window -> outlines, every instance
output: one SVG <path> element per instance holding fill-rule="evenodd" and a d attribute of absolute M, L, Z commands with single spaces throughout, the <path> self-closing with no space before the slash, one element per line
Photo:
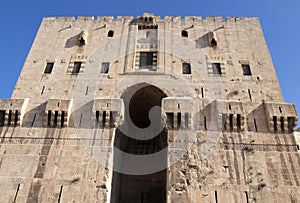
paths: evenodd
<path fill-rule="evenodd" d="M 52 61 L 51 63 L 47 63 L 46 66 L 45 71 L 44 69 L 44 74 L 51 74 L 54 64 Z"/>
<path fill-rule="evenodd" d="M 188 37 L 188 32 L 186 30 L 182 30 L 181 35 L 183 37 Z"/>
<path fill-rule="evenodd" d="M 0 112 L 0 127 L 3 127 L 4 126 L 5 116 L 5 112 L 6 111 L 2 110 Z"/>
<path fill-rule="evenodd" d="M 252 75 L 251 71 L 250 66 L 249 64 L 242 64 L 243 74 L 245 76 L 251 76 Z"/>
<path fill-rule="evenodd" d="M 182 73 L 185 74 L 191 74 L 191 67 L 190 63 L 182 63 Z"/>
<path fill-rule="evenodd" d="M 80 67 L 81 69 L 82 62 L 74 62 L 74 66 L 72 72 L 74 74 L 76 74 L 80 72 Z"/>
<path fill-rule="evenodd" d="M 109 30 L 107 37 L 113 37 L 114 33 L 114 31 L 113 30 Z"/>
<path fill-rule="evenodd" d="M 151 69 L 153 65 L 153 54 L 155 53 L 151 52 L 140 52 L 139 68 L 142 68 Z"/>
<path fill-rule="evenodd" d="M 109 67 L 110 63 L 108 62 L 103 62 L 102 65 L 100 73 L 103 74 L 107 74 L 109 71 Z"/>
<path fill-rule="evenodd" d="M 219 63 L 212 63 L 213 74 L 220 75 L 222 74 L 221 69 L 221 64 Z"/>

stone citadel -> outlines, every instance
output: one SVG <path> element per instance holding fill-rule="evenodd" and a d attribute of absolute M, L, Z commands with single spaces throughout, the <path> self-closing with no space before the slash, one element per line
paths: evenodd
<path fill-rule="evenodd" d="M 294 131 L 298 118 L 295 106 L 284 102 L 272 60 L 258 18 L 231 17 L 227 18 L 190 16 L 183 18 L 176 16 L 158 17 L 150 12 L 138 17 L 122 16 L 115 18 L 108 16 L 94 17 L 45 17 L 42 22 L 10 99 L 1 99 L 0 107 L 0 202 L 62 202 L 160 203 L 203 202 L 221 203 L 226 202 L 300 202 L 300 172 L 299 139 Z"/>

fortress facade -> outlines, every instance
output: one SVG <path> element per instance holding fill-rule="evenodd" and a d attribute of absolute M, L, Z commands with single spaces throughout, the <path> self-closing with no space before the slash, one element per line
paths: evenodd
<path fill-rule="evenodd" d="M 232 18 L 190 16 L 186 17 L 168 16 L 161 18 L 150 13 L 138 17 L 123 16 L 115 18 L 107 16 L 97 17 L 46 17 L 42 22 L 11 97 L 0 101 L 0 202 L 44 202 L 151 203 L 210 202 L 214 203 L 231 202 L 294 202 L 300 202 L 300 171 L 299 140 L 294 131 L 298 118 L 295 106 L 284 102 L 272 60 L 258 18 Z"/>

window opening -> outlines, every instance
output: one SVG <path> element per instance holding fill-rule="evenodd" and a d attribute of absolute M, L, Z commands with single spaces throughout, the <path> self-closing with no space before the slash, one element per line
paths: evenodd
<path fill-rule="evenodd" d="M 241 130 L 241 115 L 239 114 L 237 114 L 237 132 L 240 132 Z"/>
<path fill-rule="evenodd" d="M 48 110 L 48 114 L 47 127 L 51 127 L 51 110 Z"/>
<path fill-rule="evenodd" d="M 109 30 L 108 35 L 106 36 L 111 37 L 113 37 L 114 33 L 114 31 L 113 30 Z"/>
<path fill-rule="evenodd" d="M 45 86 L 42 87 L 41 95 L 43 95 L 45 88 Z"/>
<path fill-rule="evenodd" d="M 245 190 L 246 202 L 249 203 L 249 201 L 248 192 L 246 191 Z"/>
<path fill-rule="evenodd" d="M 207 125 L 206 116 L 204 116 L 204 129 L 207 130 Z"/>
<path fill-rule="evenodd" d="M 85 95 L 89 94 L 88 93 L 89 87 L 87 86 Z"/>
<path fill-rule="evenodd" d="M 105 74 L 107 74 L 109 71 L 109 67 L 110 63 L 108 62 L 103 62 L 102 65 L 100 73 Z"/>
<path fill-rule="evenodd" d="M 284 133 L 284 117 L 280 117 L 280 120 L 281 132 Z"/>
<path fill-rule="evenodd" d="M 96 111 L 96 117 L 97 125 L 99 122 L 99 115 L 100 115 L 99 111 Z"/>
<path fill-rule="evenodd" d="M 35 112 L 31 126 L 32 128 L 34 125 L 34 123 L 36 118 L 36 114 Z"/>
<path fill-rule="evenodd" d="M 103 111 L 102 118 L 102 128 L 105 128 L 106 120 L 106 111 Z"/>
<path fill-rule="evenodd" d="M 8 126 L 12 125 L 11 124 L 12 110 L 9 110 L 8 119 Z"/>
<path fill-rule="evenodd" d="M 248 93 L 250 101 L 252 101 L 252 98 L 251 91 L 252 90 L 248 89 Z"/>
<path fill-rule="evenodd" d="M 47 62 L 44 72 L 44 74 L 51 74 L 51 73 L 53 69 L 54 63 L 52 62 L 48 63 Z"/>
<path fill-rule="evenodd" d="M 65 116 L 65 111 L 62 111 L 61 114 L 61 128 L 65 127 L 64 126 Z"/>
<path fill-rule="evenodd" d="M 182 63 L 182 73 L 185 74 L 191 74 L 191 67 L 190 63 Z"/>
<path fill-rule="evenodd" d="M 182 30 L 181 35 L 183 37 L 188 37 L 188 32 L 186 30 Z"/>
<path fill-rule="evenodd" d="M 204 97 L 204 89 L 205 88 L 201 87 L 201 95 L 203 99 Z"/>
<path fill-rule="evenodd" d="M 254 124 L 256 133 L 258 131 L 257 126 L 256 119 L 254 117 Z"/>
<path fill-rule="evenodd" d="M 3 127 L 4 126 L 5 116 L 5 112 L 6 111 L 2 110 L 0 112 L 0 127 Z"/>
<path fill-rule="evenodd" d="M 230 130 L 232 133 L 233 129 L 233 114 L 230 114 L 229 116 L 229 120 Z"/>
<path fill-rule="evenodd" d="M 246 76 L 251 76 L 252 75 L 251 71 L 250 66 L 249 64 L 242 64 L 243 75 Z"/>
<path fill-rule="evenodd" d="M 212 63 L 212 66 L 213 74 L 217 75 L 221 75 L 222 74 L 221 69 L 221 64 L 219 63 Z"/>
<path fill-rule="evenodd" d="M 53 127 L 57 127 L 58 115 L 58 111 L 55 111 L 53 122 Z"/>
<path fill-rule="evenodd" d="M 63 186 L 61 185 L 59 194 L 58 199 L 58 203 L 60 203 L 62 194 Z"/>
<path fill-rule="evenodd" d="M 178 129 L 181 128 L 181 112 L 178 112 L 177 115 L 177 127 Z"/>
<path fill-rule="evenodd" d="M 74 62 L 74 66 L 72 72 L 74 74 L 76 74 L 80 72 L 80 67 L 81 69 L 82 62 Z"/>
<path fill-rule="evenodd" d="M 12 202 L 16 202 L 18 194 L 20 187 L 20 183 L 19 183 L 15 194 L 14 201 Z"/>
<path fill-rule="evenodd" d="M 139 68 L 152 69 L 153 64 L 153 60 L 154 52 L 140 52 Z"/>
<path fill-rule="evenodd" d="M 19 114 L 18 110 L 15 111 L 14 120 L 14 126 L 17 126 L 18 118 L 18 112 Z"/>

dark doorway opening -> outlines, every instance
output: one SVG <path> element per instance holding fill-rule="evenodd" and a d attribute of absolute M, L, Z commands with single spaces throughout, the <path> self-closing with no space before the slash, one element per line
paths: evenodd
<path fill-rule="evenodd" d="M 111 196 L 111 203 L 166 203 L 167 199 L 166 193 L 167 181 L 167 170 L 163 168 L 163 170 L 149 174 L 141 175 L 134 175 L 119 173 L 114 170 L 113 174 Z M 151 123 L 149 116 L 149 111 L 155 106 L 161 106 L 162 99 L 167 95 L 156 87 L 151 85 L 144 85 L 140 88 L 134 88 L 125 92 L 122 97 L 125 105 L 125 119 L 123 125 L 131 119 L 132 123 L 139 128 L 147 128 Z M 167 147 L 167 131 L 165 127 L 157 136 L 147 140 L 139 140 L 126 135 L 118 128 L 116 131 L 114 143 L 114 147 L 126 153 L 136 155 L 148 155 L 159 152 Z M 120 157 L 114 156 L 114 167 L 116 163 L 122 167 L 120 163 Z M 164 154 L 163 164 L 167 167 L 167 153 Z M 157 114 L 153 119 L 161 121 L 161 114 Z M 135 131 L 129 131 L 129 133 L 135 133 Z M 126 97 L 131 94 L 130 98 Z M 125 162 L 123 159 L 121 162 Z"/>

